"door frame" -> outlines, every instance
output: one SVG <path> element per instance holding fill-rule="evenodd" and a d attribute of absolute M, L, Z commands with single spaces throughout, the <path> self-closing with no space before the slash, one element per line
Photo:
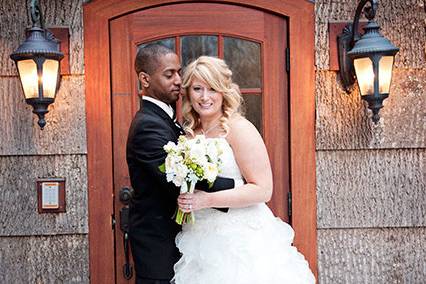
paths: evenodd
<path fill-rule="evenodd" d="M 194 2 L 208 2 L 239 5 L 271 12 L 287 17 L 289 22 L 290 72 L 289 98 L 290 116 L 290 186 L 292 194 L 292 225 L 296 233 L 295 244 L 309 262 L 312 270 L 317 276 L 317 243 L 315 155 L 315 109 L 314 30 L 314 2 L 307 0 L 219 0 L 205 1 L 171 0 L 93 0 L 83 5 L 84 35 L 85 89 L 88 165 L 89 225 L 89 262 L 91 283 L 115 283 L 114 246 L 114 234 L 112 230 L 113 194 L 113 173 L 111 93 L 111 73 L 109 43 L 109 21 L 124 14 L 161 5 Z"/>

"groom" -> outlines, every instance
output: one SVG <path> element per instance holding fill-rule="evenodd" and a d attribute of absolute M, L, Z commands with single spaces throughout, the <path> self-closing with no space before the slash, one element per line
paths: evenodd
<path fill-rule="evenodd" d="M 174 121 L 174 111 L 171 106 L 178 100 L 181 90 L 181 67 L 178 56 L 171 50 L 161 45 L 151 44 L 139 50 L 135 60 L 135 69 L 142 87 L 141 107 L 134 117 L 129 130 L 126 153 L 131 183 L 134 190 L 134 195 L 130 209 L 129 231 L 130 241 L 135 267 L 137 284 L 165 284 L 170 282 L 174 275 L 173 266 L 181 256 L 175 245 L 175 237 L 181 228 L 172 217 L 175 213 L 179 191 L 172 183 L 168 183 L 164 174 L 160 172 L 158 167 L 165 161 L 166 154 L 162 147 L 170 141 L 176 142 L 179 135 L 185 134 L 179 124 Z M 235 187 L 233 179 L 218 178 L 210 191 L 216 191 Z"/>

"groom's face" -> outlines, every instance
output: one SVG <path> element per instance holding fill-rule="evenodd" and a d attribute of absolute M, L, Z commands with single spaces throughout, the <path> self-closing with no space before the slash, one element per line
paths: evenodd
<path fill-rule="evenodd" d="M 176 102 L 178 100 L 181 93 L 181 86 L 182 82 L 180 74 L 181 70 L 181 66 L 177 55 L 173 53 L 168 53 L 170 54 L 163 55 L 158 58 L 158 65 L 156 69 L 149 77 L 149 94 L 153 97 L 162 101 L 169 104 Z"/>

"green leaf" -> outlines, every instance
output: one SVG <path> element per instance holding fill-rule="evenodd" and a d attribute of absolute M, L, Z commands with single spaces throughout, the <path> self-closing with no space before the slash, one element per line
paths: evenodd
<path fill-rule="evenodd" d="M 157 168 L 163 173 L 167 172 L 166 171 L 165 167 L 165 163 L 162 164 Z"/>
<path fill-rule="evenodd" d="M 214 182 L 208 182 L 208 187 L 210 190 L 213 186 Z"/>

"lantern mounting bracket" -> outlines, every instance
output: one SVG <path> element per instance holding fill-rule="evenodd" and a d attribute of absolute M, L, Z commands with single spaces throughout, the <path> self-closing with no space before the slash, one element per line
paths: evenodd
<path fill-rule="evenodd" d="M 45 29 L 45 27 L 42 12 L 38 0 L 32 0 L 30 5 L 31 17 L 33 25 L 33 27 L 37 27 L 40 28 Z"/>
<path fill-rule="evenodd" d="M 363 11 L 366 18 L 370 21 L 374 19 L 378 6 L 378 0 L 362 0 L 358 5 L 353 22 L 346 25 L 342 32 L 338 37 L 338 55 L 340 75 L 341 81 L 347 93 L 351 92 L 351 87 L 355 82 L 355 73 L 352 61 L 349 57 L 348 53 L 353 47 L 356 41 L 358 41 L 360 37 L 359 30 L 359 24 L 360 16 Z M 370 6 L 364 6 L 370 1 Z"/>

